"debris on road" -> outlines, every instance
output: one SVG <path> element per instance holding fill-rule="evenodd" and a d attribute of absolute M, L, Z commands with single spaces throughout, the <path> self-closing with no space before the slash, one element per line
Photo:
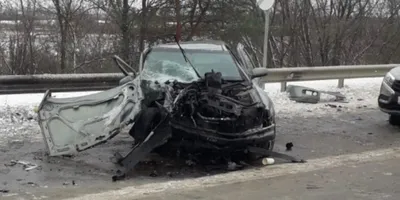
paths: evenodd
<path fill-rule="evenodd" d="M 5 189 L 0 189 L 0 193 L 9 193 L 9 190 Z"/>
<path fill-rule="evenodd" d="M 330 104 L 326 104 L 324 105 L 332 108 L 337 108 L 338 106 L 339 105 Z M 341 106 L 340 105 L 340 107 L 341 107 Z"/>
<path fill-rule="evenodd" d="M 294 146 L 292 142 L 288 142 L 290 143 L 286 143 L 286 151 L 291 151 L 293 146 Z"/>
<path fill-rule="evenodd" d="M 116 175 L 112 176 L 112 181 L 115 182 L 120 180 L 124 180 L 126 176 L 127 175 L 120 170 L 117 170 Z"/>
<path fill-rule="evenodd" d="M 307 185 L 306 189 L 310 189 L 308 190 L 315 189 L 321 189 L 322 187 L 314 185 L 308 184 Z"/>
<path fill-rule="evenodd" d="M 262 164 L 265 165 L 273 165 L 275 163 L 275 159 L 271 158 L 270 158 L 266 157 L 268 158 L 263 158 L 262 160 Z"/>
<path fill-rule="evenodd" d="M 35 186 L 40 186 L 38 184 L 30 181 L 30 182 L 23 183 L 22 185 L 26 185 Z"/>
<path fill-rule="evenodd" d="M 252 153 L 259 154 L 257 155 L 262 155 L 266 157 L 271 156 L 269 157 L 279 158 L 285 160 L 290 161 L 293 163 L 306 163 L 306 160 L 295 158 L 297 157 L 292 156 L 277 152 L 268 150 L 262 148 L 256 147 L 248 147 L 248 151 Z"/>
<path fill-rule="evenodd" d="M 321 94 L 327 94 L 335 97 L 334 101 L 336 102 L 340 102 L 344 103 L 346 98 L 344 95 L 339 92 L 326 91 L 322 91 L 311 88 L 301 86 L 293 85 L 288 85 L 287 90 L 289 97 L 292 100 L 301 103 L 308 103 L 315 104 L 319 102 L 320 102 Z"/>
<path fill-rule="evenodd" d="M 9 164 L 5 164 L 5 166 L 11 167 L 16 165 L 18 164 L 22 165 L 24 170 L 27 171 L 28 171 L 38 168 L 36 167 L 40 167 L 37 165 L 26 161 L 12 160 Z"/>

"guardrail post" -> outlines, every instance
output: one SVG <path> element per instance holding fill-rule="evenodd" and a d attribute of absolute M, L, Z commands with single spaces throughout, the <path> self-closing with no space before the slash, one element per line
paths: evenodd
<path fill-rule="evenodd" d="M 344 79 L 339 79 L 338 82 L 338 88 L 343 88 L 344 86 Z"/>
<path fill-rule="evenodd" d="M 285 92 L 287 88 L 287 82 L 281 82 L 281 92 Z"/>

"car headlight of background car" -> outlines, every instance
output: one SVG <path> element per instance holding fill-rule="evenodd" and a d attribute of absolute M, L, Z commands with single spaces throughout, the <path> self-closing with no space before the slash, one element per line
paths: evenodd
<path fill-rule="evenodd" d="M 383 80 L 387 85 L 392 86 L 395 80 L 394 76 L 393 76 L 389 71 L 385 76 Z"/>
<path fill-rule="evenodd" d="M 394 77 L 389 71 L 385 76 L 381 85 L 380 92 L 380 94 L 378 100 L 381 103 L 388 104 L 392 99 L 395 92 L 392 88 L 393 83 L 394 85 L 395 79 Z"/>

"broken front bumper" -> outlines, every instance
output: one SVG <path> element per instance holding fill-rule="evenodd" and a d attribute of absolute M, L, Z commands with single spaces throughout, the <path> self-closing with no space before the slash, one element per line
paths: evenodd
<path fill-rule="evenodd" d="M 177 121 L 171 121 L 171 126 L 173 129 L 173 134 L 178 135 L 183 138 L 203 140 L 202 141 L 206 142 L 211 143 L 218 146 L 228 146 L 230 147 L 245 146 L 257 144 L 262 144 L 275 139 L 276 133 L 275 128 L 275 124 L 265 127 L 250 129 L 244 132 L 236 133 L 225 133 L 199 127 L 195 127 L 181 123 Z"/>

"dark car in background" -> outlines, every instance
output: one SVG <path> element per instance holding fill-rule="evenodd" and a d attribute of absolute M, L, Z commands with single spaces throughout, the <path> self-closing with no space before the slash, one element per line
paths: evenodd
<path fill-rule="evenodd" d="M 385 76 L 382 82 L 379 94 L 378 101 L 379 108 L 384 112 L 388 114 L 389 114 L 389 123 L 396 126 L 400 125 L 400 67 L 396 67 L 392 69 L 385 75 Z"/>

